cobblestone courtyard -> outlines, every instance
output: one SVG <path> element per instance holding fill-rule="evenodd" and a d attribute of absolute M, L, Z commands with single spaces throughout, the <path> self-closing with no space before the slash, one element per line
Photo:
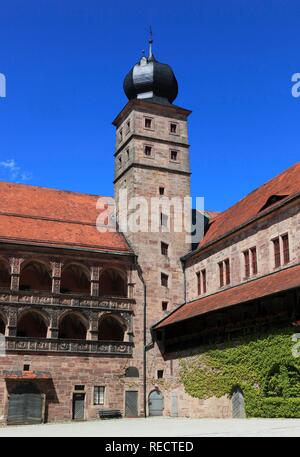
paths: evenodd
<path fill-rule="evenodd" d="M 177 418 L 160 417 L 156 418 L 125 419 L 87 422 L 74 422 L 54 424 L 48 424 L 24 426 L 13 426 L 0 428 L 0 437 L 44 437 L 67 436 L 73 437 L 77 436 L 90 437 L 129 437 L 152 437 L 199 437 L 203 436 L 219 437 L 228 436 L 232 437 L 259 436 L 269 436 L 300 437 L 300 419 L 211 419 L 199 419 Z"/>

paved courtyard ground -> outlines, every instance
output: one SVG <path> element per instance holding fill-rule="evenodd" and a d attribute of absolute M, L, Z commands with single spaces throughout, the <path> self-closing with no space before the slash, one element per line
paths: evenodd
<path fill-rule="evenodd" d="M 4 427 L 0 428 L 0 437 L 16 436 L 23 437 L 54 437 L 56 436 L 81 437 L 155 437 L 225 437 L 268 436 L 300 437 L 300 419 L 198 419 L 178 418 L 160 417 L 156 418 L 152 417 L 151 418 L 129 419 L 121 419 L 86 422 L 74 422 L 50 424 L 15 426 Z"/>

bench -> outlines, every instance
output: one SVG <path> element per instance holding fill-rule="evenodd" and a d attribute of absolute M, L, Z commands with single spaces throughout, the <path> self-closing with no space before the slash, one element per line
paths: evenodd
<path fill-rule="evenodd" d="M 109 419 L 118 418 L 122 418 L 122 415 L 120 410 L 110 409 L 101 409 L 103 410 L 99 410 L 99 418 L 102 419 Z"/>

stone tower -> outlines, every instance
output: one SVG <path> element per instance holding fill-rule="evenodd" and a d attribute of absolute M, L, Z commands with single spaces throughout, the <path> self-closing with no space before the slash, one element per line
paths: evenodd
<path fill-rule="evenodd" d="M 184 199 L 190 196 L 190 174 L 187 118 L 191 111 L 172 105 L 178 91 L 176 78 L 169 65 L 159 63 L 154 57 L 152 51 L 152 39 L 150 39 L 149 57 L 143 56 L 127 75 L 124 81 L 124 89 L 129 101 L 113 122 L 116 128 L 115 171 L 114 187 L 120 227 L 137 255 L 147 290 L 147 344 L 150 340 L 150 327 L 176 306 L 184 301 L 184 278 L 180 258 L 190 250 L 189 239 L 185 230 L 178 221 L 187 224 L 188 219 L 184 219 L 185 213 L 190 216 L 190 209 L 187 203 L 184 209 Z M 149 375 L 155 379 L 159 366 L 164 372 L 163 376 L 172 374 L 160 361 L 153 362 L 153 372 Z M 130 223 L 135 219 L 137 227 L 125 227 L 121 220 L 127 205 Z M 125 189 L 127 194 L 126 205 L 122 196 Z M 138 202 L 140 213 L 132 210 Z M 175 198 L 177 202 L 175 211 L 173 204 Z M 149 208 L 145 217 L 145 204 Z"/>
<path fill-rule="evenodd" d="M 190 111 L 171 104 L 177 95 L 177 82 L 172 70 L 168 65 L 159 63 L 152 54 L 152 40 L 150 40 L 149 58 L 144 57 L 133 67 L 124 80 L 124 89 L 129 101 L 113 123 L 116 127 L 115 172 L 114 186 L 117 206 L 120 202 L 120 191 L 127 190 L 127 205 L 131 226 L 125 227 L 125 235 L 138 256 L 138 262 L 142 269 L 147 288 L 148 326 L 163 317 L 165 312 L 184 301 L 184 291 L 183 276 L 180 258 L 190 250 L 188 235 L 183 226 L 187 221 L 184 217 L 185 197 L 190 197 L 190 173 L 187 119 Z M 144 207 L 144 198 L 148 205 L 147 223 L 145 227 Z M 135 218 L 137 228 L 132 231 L 132 222 Z M 132 210 L 136 203 L 140 203 L 137 211 Z M 178 203 L 174 212 L 174 198 Z M 142 200 L 132 202 L 133 198 Z M 125 206 L 120 205 L 120 212 Z"/>

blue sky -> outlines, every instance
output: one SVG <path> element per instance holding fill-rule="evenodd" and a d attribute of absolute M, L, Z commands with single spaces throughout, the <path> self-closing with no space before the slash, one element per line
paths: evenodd
<path fill-rule="evenodd" d="M 300 159 L 299 125 L 300 99 L 291 97 L 291 75 L 300 71 L 299 25 L 300 19 L 300 0 L 146 0 L 2 0 L 0 7 L 0 73 L 5 74 L 7 82 L 7 97 L 0 100 L 0 179 L 101 195 L 112 195 L 114 138 L 115 133 L 111 122 L 126 103 L 122 85 L 125 74 L 138 59 L 142 49 L 147 48 L 148 28 L 152 25 L 154 36 L 154 52 L 157 59 L 172 66 L 179 82 L 179 95 L 175 103 L 192 110 L 189 132 L 191 146 L 192 196 L 205 196 L 206 209 L 223 210 L 268 179 Z"/>

